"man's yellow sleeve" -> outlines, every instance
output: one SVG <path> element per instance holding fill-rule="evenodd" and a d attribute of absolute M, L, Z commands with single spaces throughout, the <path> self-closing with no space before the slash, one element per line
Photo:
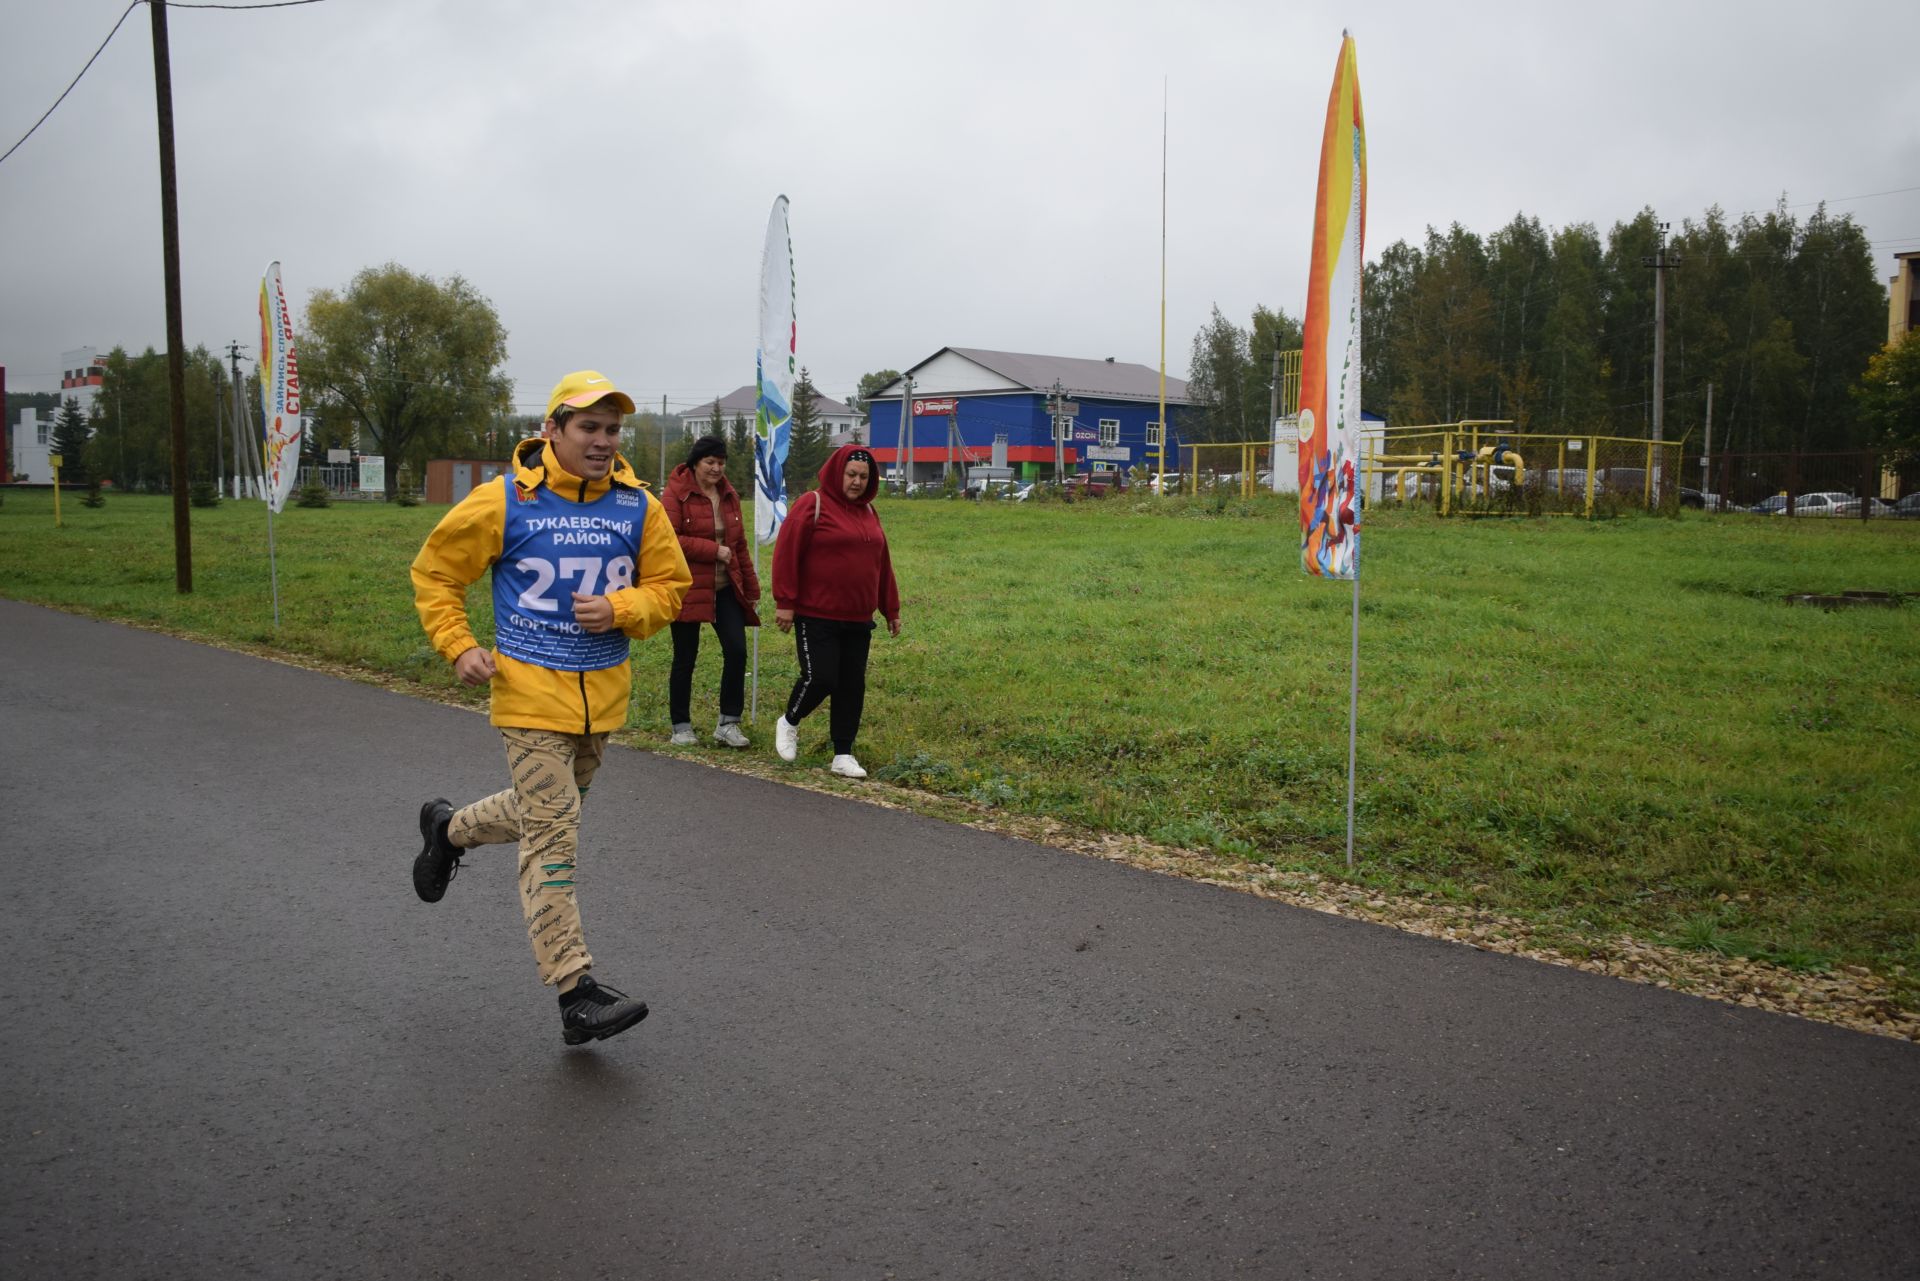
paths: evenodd
<path fill-rule="evenodd" d="M 692 581 L 691 574 L 663 504 L 655 498 L 648 502 L 639 545 L 639 558 L 634 586 L 609 594 L 615 610 L 615 624 L 630 637 L 643 640 L 676 619 Z"/>
<path fill-rule="evenodd" d="M 429 642 L 449 662 L 478 645 L 466 613 L 466 589 L 486 573 L 501 552 L 505 520 L 505 478 L 497 478 L 474 490 L 439 521 L 411 565 L 416 607 Z"/>

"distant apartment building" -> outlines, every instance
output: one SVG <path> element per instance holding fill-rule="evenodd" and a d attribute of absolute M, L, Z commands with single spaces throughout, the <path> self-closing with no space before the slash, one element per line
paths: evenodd
<path fill-rule="evenodd" d="M 1898 341 L 1909 331 L 1920 328 L 1920 250 L 1895 254 L 1897 272 L 1889 284 L 1889 319 L 1888 340 L 1890 344 Z"/>

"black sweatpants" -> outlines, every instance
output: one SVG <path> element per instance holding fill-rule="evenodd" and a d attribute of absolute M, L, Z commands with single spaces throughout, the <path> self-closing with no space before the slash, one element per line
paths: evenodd
<path fill-rule="evenodd" d="M 800 673 L 790 695 L 785 715 L 788 722 L 795 725 L 831 696 L 830 731 L 835 754 L 851 754 L 863 711 L 866 671 L 874 622 L 854 623 L 795 616 L 793 625 Z"/>
<path fill-rule="evenodd" d="M 722 653 L 722 670 L 719 699 L 719 715 L 738 719 L 743 712 L 746 662 L 745 614 L 729 585 L 716 594 L 713 627 L 718 637 Z M 673 654 L 669 677 L 670 720 L 673 725 L 691 723 L 690 704 L 692 679 L 698 655 L 702 622 L 673 622 L 671 626 Z"/>

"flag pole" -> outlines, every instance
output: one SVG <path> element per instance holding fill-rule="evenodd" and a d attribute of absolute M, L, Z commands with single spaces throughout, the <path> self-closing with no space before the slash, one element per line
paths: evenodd
<path fill-rule="evenodd" d="M 1349 872 L 1354 868 L 1356 771 L 1359 642 L 1360 628 L 1360 546 L 1356 522 L 1351 535 L 1354 539 L 1354 553 L 1350 669 L 1349 752 L 1347 779 L 1347 800 L 1346 865 Z"/>
<path fill-rule="evenodd" d="M 274 534 L 274 514 L 272 504 L 268 503 L 268 524 L 270 571 L 274 624 L 277 632 L 281 625 L 280 608 L 280 601 L 277 582 L 277 557 Z"/>
<path fill-rule="evenodd" d="M 752 631 L 751 690 L 748 723 L 757 725 L 759 657 L 759 643 L 761 627 L 755 626 Z M 756 582 L 761 581 L 759 573 L 760 559 L 759 553 L 760 544 L 757 536 L 751 540 L 753 564 Z M 760 501 L 757 491 L 754 501 L 757 508 Z M 756 492 L 758 487 L 756 476 Z M 755 518 L 757 523 L 757 510 Z"/>

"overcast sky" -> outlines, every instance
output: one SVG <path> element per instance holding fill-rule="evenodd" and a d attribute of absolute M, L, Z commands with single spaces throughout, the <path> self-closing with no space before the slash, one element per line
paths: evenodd
<path fill-rule="evenodd" d="M 1159 354 L 1163 78 L 1169 89 L 1166 364 L 1183 376 L 1193 335 L 1215 303 L 1243 325 L 1256 302 L 1302 311 L 1320 128 L 1343 25 L 1355 33 L 1369 144 L 1368 253 L 1456 220 L 1484 235 L 1523 211 L 1554 227 L 1585 221 L 1605 229 L 1648 205 L 1676 225 L 1718 202 L 1732 215 L 1786 201 L 1803 218 L 1820 199 L 1865 227 L 1884 283 L 1896 252 L 1920 249 L 1920 81 L 1911 4 L 1894 1 L 1556 4 L 1186 0 L 945 4 L 700 0 L 328 0 L 260 11 L 169 10 L 187 343 L 255 345 L 260 270 L 278 257 L 293 302 L 388 260 L 436 277 L 463 276 L 495 305 L 506 327 L 517 402 L 536 412 L 561 372 L 597 366 L 650 405 L 684 408 L 753 380 L 759 251 L 772 198 L 791 197 L 801 359 L 825 393 L 844 400 L 864 371 L 905 367 L 950 344 L 1156 364 Z M 61 106 L 0 169 L 0 356 L 11 390 L 55 389 L 63 350 L 165 347 L 150 18 L 137 9 Z M 0 0 L 0 150 L 12 145 L 59 95 L 126 8 L 126 0 Z"/>

